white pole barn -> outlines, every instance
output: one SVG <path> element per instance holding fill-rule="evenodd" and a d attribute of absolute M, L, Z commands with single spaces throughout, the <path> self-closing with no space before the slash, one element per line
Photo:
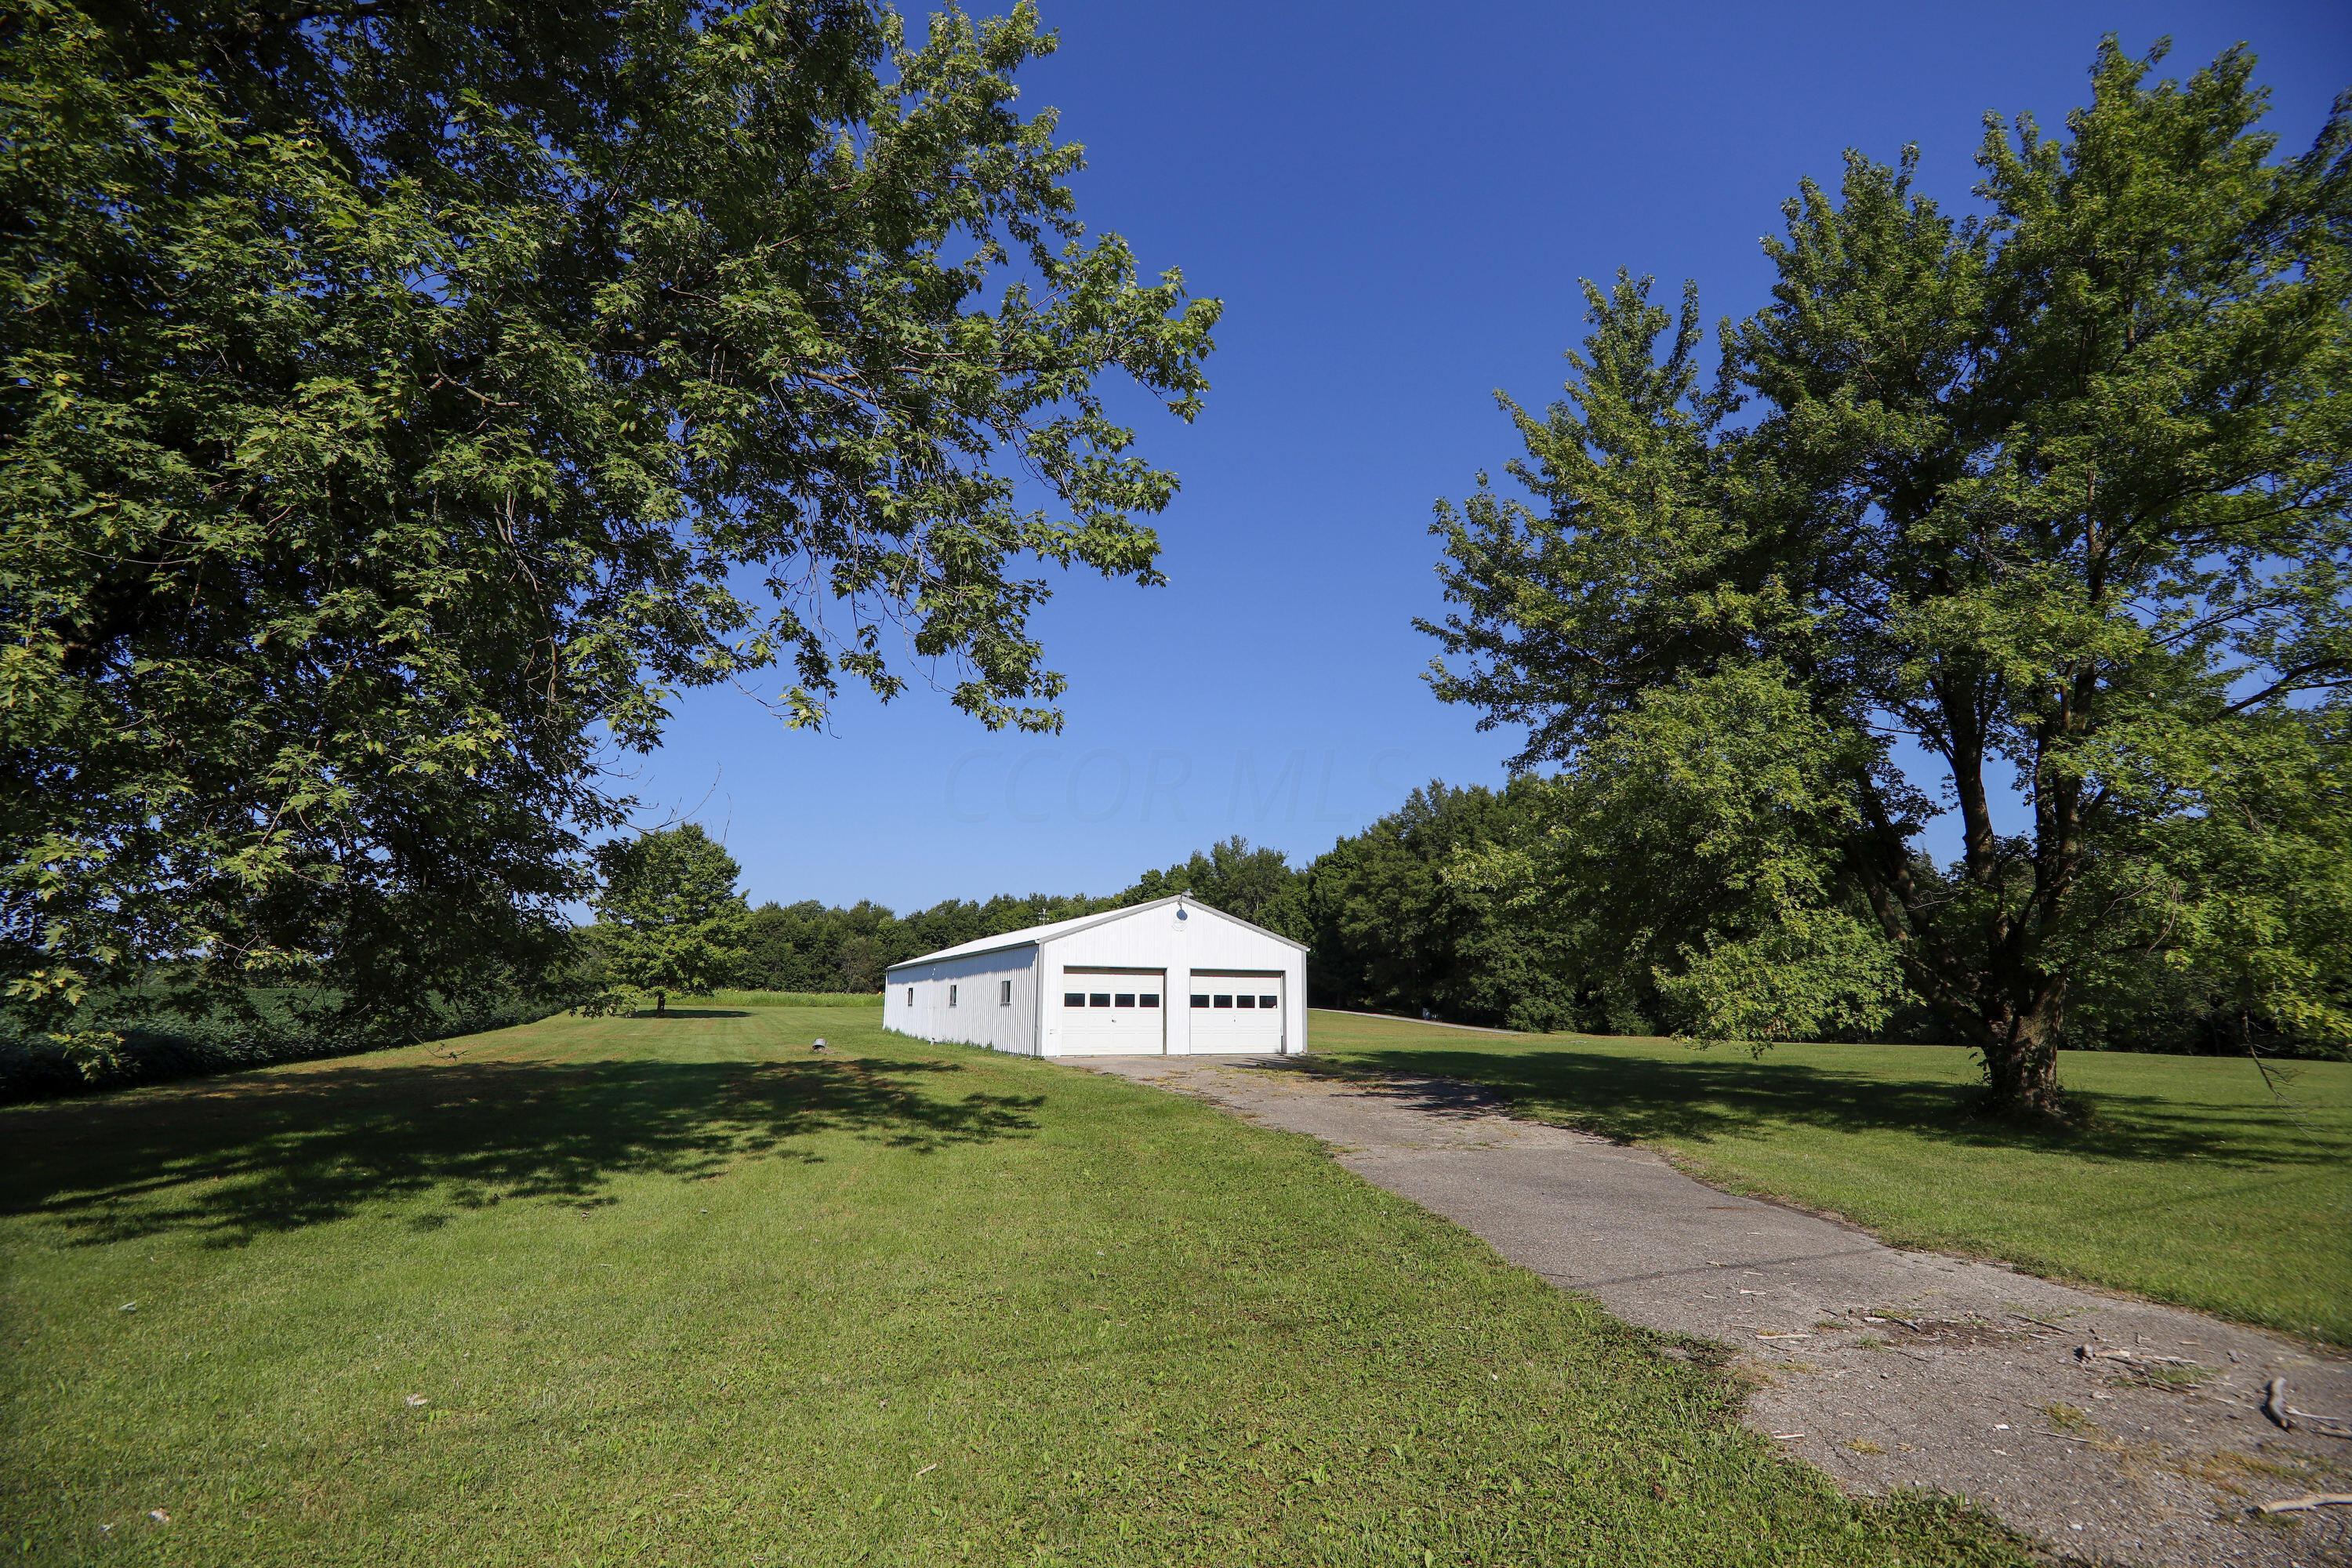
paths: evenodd
<path fill-rule="evenodd" d="M 891 966 L 885 973 L 885 1026 L 923 1040 L 971 1044 L 1019 1054 L 1050 1057 L 1127 1054 L 1297 1054 L 1306 1047 L 1305 945 L 1180 895 L 1128 908 L 1033 927 L 954 946 Z"/>

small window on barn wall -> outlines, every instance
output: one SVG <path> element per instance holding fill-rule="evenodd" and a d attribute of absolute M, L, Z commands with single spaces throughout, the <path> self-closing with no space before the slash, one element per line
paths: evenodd
<path fill-rule="evenodd" d="M 1230 994 L 1221 994 L 1213 995 L 1213 1007 L 1222 1009 L 1230 1009 L 1234 1005 L 1234 997 Z"/>
<path fill-rule="evenodd" d="M 1063 1005 L 1066 1007 L 1076 1008 L 1085 1006 L 1086 997 L 1084 993 L 1065 993 L 1063 996 Z"/>
<path fill-rule="evenodd" d="M 1008 979 L 1000 982 L 1000 1005 L 1009 1006 L 1013 1001 L 1013 982 Z"/>
<path fill-rule="evenodd" d="M 1111 994 L 1089 994 L 1089 1005 L 1094 1007 L 1106 1008 L 1111 1006 Z"/>
<path fill-rule="evenodd" d="M 949 989 L 948 1003 L 949 1006 L 955 1007 L 958 1004 L 958 986 L 951 984 Z"/>
<path fill-rule="evenodd" d="M 1277 1000 L 1276 996 L 1261 994 L 1258 999 L 1258 1004 L 1261 1008 L 1274 1008 L 1277 1006 Z"/>
<path fill-rule="evenodd" d="M 1160 998 L 1157 993 L 1144 993 L 1139 995 L 1139 1005 L 1146 1008 L 1157 1008 L 1160 1005 Z"/>
<path fill-rule="evenodd" d="M 1136 994 L 1117 994 L 1115 1000 L 1115 1005 L 1121 1007 L 1133 1007 L 1136 1004 Z"/>
<path fill-rule="evenodd" d="M 1198 1009 L 1205 1009 L 1211 1006 L 1211 996 L 1206 994 L 1190 994 L 1190 1006 Z"/>
<path fill-rule="evenodd" d="M 1237 996 L 1235 1000 L 1237 1006 L 1244 1008 L 1255 1008 L 1256 1000 L 1253 994 L 1244 994 Z"/>

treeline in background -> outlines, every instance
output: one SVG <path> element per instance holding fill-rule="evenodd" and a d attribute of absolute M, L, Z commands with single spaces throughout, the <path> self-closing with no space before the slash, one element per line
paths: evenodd
<path fill-rule="evenodd" d="M 1188 891 L 1202 902 L 1307 943 L 1311 1005 L 1524 1030 L 1633 1034 L 1695 1033 L 1696 1001 L 1674 979 L 1676 958 L 1705 940 L 1726 875 L 1701 866 L 1679 886 L 1612 864 L 1611 845 L 1586 833 L 1560 781 L 1526 774 L 1499 788 L 1429 784 L 1391 812 L 1303 866 L 1234 836 L 1107 895 L 1033 893 L 945 901 L 903 915 L 877 903 L 762 902 L 741 916 L 741 965 L 724 981 L 748 993 L 796 994 L 803 1000 L 874 995 L 889 964 L 962 942 Z M 229 999 L 182 984 L 165 964 L 136 986 L 90 995 L 81 1023 L 121 1032 L 121 1049 L 95 1067 L 37 1035 L 0 1027 L 0 1100 L 161 1080 L 467 1035 L 580 1006 L 610 984 L 604 934 L 593 923 L 559 936 L 548 964 L 434 1009 L 430 1018 L 388 1017 L 375 1026 L 320 989 L 257 987 Z M 2278 1057 L 2343 1056 L 2340 1042 L 2281 1024 L 2221 977 L 2154 958 L 2085 966 L 2062 1041 L 2072 1048 Z M 1946 1043 L 1925 1006 L 1900 1002 L 1875 1028 L 1827 1037 Z M 774 999 L 719 994 L 715 1005 Z"/>
<path fill-rule="evenodd" d="M 961 942 L 1188 891 L 1205 903 L 1307 943 L 1312 1005 L 1535 1031 L 1673 1035 L 1690 1025 L 1689 1007 L 1657 971 L 1706 921 L 1703 896 L 1677 907 L 1653 895 L 1610 899 L 1605 874 L 1571 893 L 1530 868 L 1558 862 L 1565 825 L 1556 783 L 1527 775 L 1498 789 L 1433 783 L 1413 792 L 1402 806 L 1300 867 L 1278 851 L 1232 837 L 1110 895 L 1003 894 L 982 901 L 950 900 L 903 916 L 868 900 L 844 908 L 810 900 L 761 903 L 751 913 L 751 957 L 737 982 L 747 989 L 873 993 L 887 965 Z M 2194 969 L 2155 963 L 2116 965 L 2087 975 L 2068 1020 L 2064 1044 L 2072 1048 L 2300 1056 L 2342 1054 L 2329 1040 L 2282 1027 Z M 1938 1043 L 1941 1034 L 1923 1006 L 1900 1005 L 1870 1039 Z"/>

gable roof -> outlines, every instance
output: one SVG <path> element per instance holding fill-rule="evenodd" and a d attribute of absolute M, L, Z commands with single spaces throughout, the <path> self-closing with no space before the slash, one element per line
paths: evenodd
<path fill-rule="evenodd" d="M 1139 904 L 1037 925 L 978 939 L 887 965 L 884 973 L 936 962 L 1035 945 L 1070 933 L 1181 902 L 1305 952 L 1307 945 L 1201 902 L 1186 892 Z"/>

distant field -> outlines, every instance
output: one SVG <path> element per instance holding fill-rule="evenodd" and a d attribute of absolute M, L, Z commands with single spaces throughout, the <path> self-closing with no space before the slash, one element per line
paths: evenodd
<path fill-rule="evenodd" d="M 2022 1564 L 1990 1527 L 1940 1504 L 1852 1500 L 1737 1424 L 1734 1383 L 1501 1260 L 1474 1238 L 1348 1174 L 1310 1145 L 1173 1096 L 1063 1066 L 886 1037 L 875 1008 L 713 1005 L 662 1020 L 562 1018 L 444 1044 L 0 1112 L 0 1548 L 34 1562 L 228 1564 Z"/>
<path fill-rule="evenodd" d="M 683 999 L 679 1005 L 686 1006 L 822 1007 L 880 1007 L 882 1000 L 880 993 L 814 993 L 730 989 L 717 991 L 709 997 Z"/>
<path fill-rule="evenodd" d="M 1969 1091 L 1979 1073 L 1969 1052 L 1932 1047 L 1790 1046 L 1756 1057 L 1738 1047 L 1696 1048 L 1664 1040 L 1579 1037 L 1490 1037 L 1318 1011 L 1310 1021 L 1311 1049 L 1333 1066 L 1418 1071 L 1485 1083 L 1507 1096 L 1522 1113 L 1660 1148 L 1715 1184 L 1840 1214 L 1897 1243 L 1999 1258 L 2042 1274 L 2107 1285 L 2341 1345 L 2352 1343 L 2352 1063 L 2314 1062 L 2288 1066 L 2283 1103 L 2246 1059 L 2067 1052 L 2061 1077 L 2093 1112 L 2090 1125 L 2072 1134 L 2028 1132 L 1971 1115 Z"/>

